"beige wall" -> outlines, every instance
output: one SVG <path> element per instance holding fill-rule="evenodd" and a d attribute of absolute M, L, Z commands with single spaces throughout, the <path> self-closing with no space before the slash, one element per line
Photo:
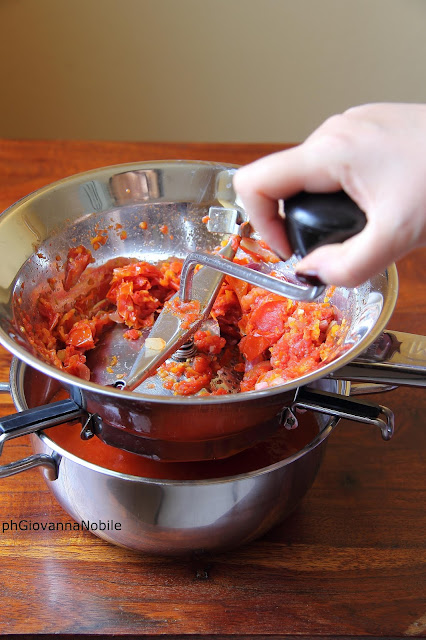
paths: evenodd
<path fill-rule="evenodd" d="M 372 101 L 426 101 L 426 0 L 0 0 L 0 137 L 61 138 L 162 141 L 300 141 L 327 116 L 354 104 Z"/>

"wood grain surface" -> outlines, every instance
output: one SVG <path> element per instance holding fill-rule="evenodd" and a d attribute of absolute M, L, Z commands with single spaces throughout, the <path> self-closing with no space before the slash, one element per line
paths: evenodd
<path fill-rule="evenodd" d="M 426 391 L 421 389 L 403 388 L 371 398 L 392 408 L 396 416 L 396 435 L 385 444 L 376 429 L 343 420 L 330 438 L 325 458 L 313 488 L 288 520 L 257 541 L 231 552 L 190 560 L 155 557 L 131 552 L 104 542 L 88 532 L 6 530 L 10 522 L 68 522 L 72 519 L 55 501 L 37 470 L 0 480 L 0 634 L 12 637 L 126 637 L 211 638 L 363 638 L 426 637 Z M 99 166 L 133 161 L 175 158 L 209 159 L 242 164 L 285 145 L 150 144 L 52 141 L 0 141 L 0 210 L 35 189 L 64 176 Z M 400 296 L 389 328 L 426 334 L 426 251 L 418 250 L 399 263 Z M 30 454 L 29 444 L 19 438 L 6 444 L 2 462 L 17 459 Z M 0 347 L 0 381 L 7 381 L 10 355 Z M 0 416 L 15 412 L 10 396 L 0 394 Z"/>

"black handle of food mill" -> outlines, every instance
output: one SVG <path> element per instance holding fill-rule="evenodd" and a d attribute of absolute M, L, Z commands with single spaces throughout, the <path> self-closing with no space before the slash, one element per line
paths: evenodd
<path fill-rule="evenodd" d="M 71 421 L 80 420 L 88 415 L 84 410 L 72 400 L 68 399 L 25 410 L 20 412 L 6 417 L 0 420 L 0 455 L 5 441 L 7 440 L 61 424 Z"/>
<path fill-rule="evenodd" d="M 366 217 L 364 213 L 352 199 L 343 191 L 331 193 L 315 193 L 301 192 L 285 200 L 284 206 L 286 231 L 292 250 L 299 259 L 322 245 L 342 242 L 360 232 L 366 224 Z"/>

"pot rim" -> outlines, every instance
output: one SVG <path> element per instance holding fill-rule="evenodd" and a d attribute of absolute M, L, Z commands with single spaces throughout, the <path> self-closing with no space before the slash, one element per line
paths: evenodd
<path fill-rule="evenodd" d="M 197 480 L 176 480 L 164 478 L 152 478 L 127 474 L 105 468 L 90 462 L 82 459 L 63 448 L 50 439 L 44 431 L 32 435 L 38 436 L 44 444 L 48 446 L 56 453 L 74 462 L 92 470 L 110 476 L 116 477 L 127 481 L 140 482 L 148 484 L 181 486 L 179 485 L 192 486 L 205 485 L 228 484 L 232 482 L 246 480 L 271 473 L 279 469 L 287 466 L 302 457 L 322 443 L 330 434 L 338 423 L 339 419 L 334 417 L 330 421 L 309 444 L 294 454 L 269 466 L 249 472 L 244 473 L 233 476 L 227 476 L 216 478 L 209 478 Z M 183 461 L 178 464 L 185 464 Z"/>
<path fill-rule="evenodd" d="M 382 274 L 387 278 L 389 286 L 380 315 L 372 329 L 359 343 L 355 344 L 333 361 L 310 373 L 289 382 L 262 390 L 217 396 L 173 396 L 149 394 L 106 386 L 77 378 L 46 363 L 17 343 L 4 329 L 0 326 L 0 344 L 18 358 L 39 371 L 70 386 L 86 391 L 95 392 L 101 396 L 116 397 L 122 400 L 137 400 L 155 404 L 191 406 L 225 404 L 244 402 L 256 402 L 285 393 L 324 377 L 351 362 L 374 342 L 387 325 L 396 304 L 398 293 L 398 276 L 396 267 L 394 263 Z M 102 174 L 123 169 L 163 168 L 167 165 L 212 166 L 219 168 L 236 168 L 240 165 L 210 161 L 186 160 L 157 160 L 106 166 L 75 174 L 54 182 L 30 193 L 7 208 L 0 217 L 14 215 L 20 207 L 43 194 L 48 194 L 69 183 L 78 183 Z"/>

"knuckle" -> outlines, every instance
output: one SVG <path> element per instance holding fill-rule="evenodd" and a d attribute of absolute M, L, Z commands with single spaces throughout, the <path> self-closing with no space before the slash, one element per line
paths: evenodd
<path fill-rule="evenodd" d="M 314 133 L 307 141 L 313 152 L 321 152 L 326 153 L 328 157 L 332 156 L 339 157 L 345 156 L 353 141 L 353 128 L 346 118 L 342 113 L 328 118 Z"/>

